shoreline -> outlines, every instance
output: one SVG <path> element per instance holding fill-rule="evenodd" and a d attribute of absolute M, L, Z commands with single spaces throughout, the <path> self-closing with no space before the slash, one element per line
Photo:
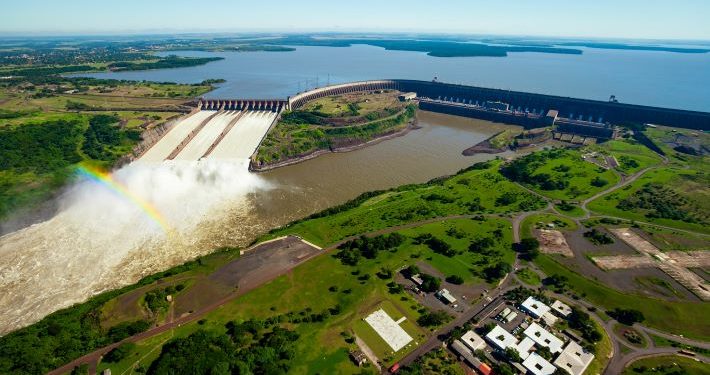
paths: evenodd
<path fill-rule="evenodd" d="M 333 153 L 342 153 L 354 151 L 368 147 L 393 138 L 404 136 L 413 130 L 421 129 L 417 124 L 418 121 L 416 115 L 403 129 L 393 132 L 384 134 L 376 137 L 368 141 L 362 142 L 347 146 L 316 150 L 307 154 L 294 157 L 275 163 L 262 166 L 256 166 L 253 159 L 250 160 L 249 167 L 249 172 L 259 173 L 266 172 L 280 168 L 301 163 L 318 157 L 322 155 Z"/>
<path fill-rule="evenodd" d="M 462 151 L 462 155 L 467 156 L 471 156 L 477 154 L 483 153 L 488 154 L 496 154 L 504 152 L 509 149 L 509 147 L 499 148 L 495 148 L 490 144 L 490 140 L 498 136 L 507 130 L 503 130 L 496 133 L 484 140 Z"/>

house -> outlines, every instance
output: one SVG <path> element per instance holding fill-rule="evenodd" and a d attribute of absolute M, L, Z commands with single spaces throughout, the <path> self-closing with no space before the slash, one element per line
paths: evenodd
<path fill-rule="evenodd" d="M 446 289 L 441 289 L 434 295 L 447 304 L 452 304 L 456 302 L 457 301 L 455 297 Z"/>
<path fill-rule="evenodd" d="M 528 337 L 534 341 L 537 345 L 549 348 L 550 352 L 557 353 L 562 351 L 563 341 L 536 323 L 532 323 L 524 332 L 524 335 Z"/>
<path fill-rule="evenodd" d="M 553 363 L 558 367 L 564 369 L 572 375 L 582 375 L 594 358 L 594 355 L 588 352 L 577 343 L 571 340 Z"/>
<path fill-rule="evenodd" d="M 534 298 L 535 297 L 529 296 L 521 305 L 522 309 L 529 313 L 529 314 L 535 318 L 539 318 L 541 317 L 550 310 L 550 307 Z"/>
<path fill-rule="evenodd" d="M 472 351 L 477 351 L 475 350 L 483 349 L 486 345 L 484 340 L 478 335 L 474 331 L 469 330 L 461 337 L 461 341 Z"/>
<path fill-rule="evenodd" d="M 366 356 L 362 351 L 358 350 L 354 350 L 349 353 L 351 359 L 355 364 L 359 366 L 363 366 L 367 361 L 367 357 Z"/>
<path fill-rule="evenodd" d="M 517 339 L 507 331 L 498 325 L 496 325 L 485 337 L 487 341 L 497 349 L 504 350 L 509 347 L 515 347 L 517 343 Z"/>
<path fill-rule="evenodd" d="M 421 274 L 415 274 L 411 276 L 411 280 L 418 286 L 421 286 L 423 283 L 423 281 L 420 275 Z"/>
<path fill-rule="evenodd" d="M 535 353 L 532 353 L 524 360 L 522 364 L 528 371 L 528 373 L 535 375 L 552 375 L 556 371 L 556 367 L 539 355 Z"/>
<path fill-rule="evenodd" d="M 555 300 L 551 307 L 553 311 L 562 317 L 566 317 L 570 315 L 572 311 L 571 307 L 565 304 L 558 300 Z"/>

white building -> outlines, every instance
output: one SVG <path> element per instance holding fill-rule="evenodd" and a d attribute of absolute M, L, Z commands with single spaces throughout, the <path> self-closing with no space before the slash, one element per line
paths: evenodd
<path fill-rule="evenodd" d="M 594 358 L 594 355 L 583 349 L 580 345 L 571 340 L 554 362 L 555 365 L 567 371 L 572 375 L 582 375 Z"/>
<path fill-rule="evenodd" d="M 544 321 L 547 326 L 553 326 L 557 320 L 558 318 L 555 316 L 550 312 L 546 312 L 546 313 L 542 315 L 541 319 Z"/>
<path fill-rule="evenodd" d="M 436 296 L 444 302 L 448 304 L 452 304 L 456 302 L 457 301 L 455 297 L 446 289 L 440 289 L 436 294 Z"/>
<path fill-rule="evenodd" d="M 542 357 L 535 353 L 532 353 L 524 360 L 522 365 L 531 373 L 535 375 L 550 375 L 554 373 L 557 368 Z"/>
<path fill-rule="evenodd" d="M 504 318 L 507 324 L 511 322 L 516 318 L 518 314 L 515 312 L 511 312 Z"/>
<path fill-rule="evenodd" d="M 517 339 L 507 331 L 498 325 L 496 325 L 485 337 L 493 346 L 500 350 L 504 350 L 509 347 L 515 347 L 517 343 Z"/>
<path fill-rule="evenodd" d="M 469 330 L 461 337 L 461 341 L 472 351 L 477 351 L 475 350 L 483 349 L 486 345 L 484 340 L 478 335 L 474 331 Z"/>
<path fill-rule="evenodd" d="M 563 317 L 567 317 L 572 311 L 571 307 L 565 304 L 558 300 L 555 300 L 551 307 L 554 311 Z"/>
<path fill-rule="evenodd" d="M 535 342 L 531 339 L 527 337 L 524 338 L 518 343 L 515 348 L 519 354 L 521 358 L 522 359 L 526 359 L 530 354 L 535 344 Z"/>
<path fill-rule="evenodd" d="M 553 334 L 546 330 L 536 323 L 532 323 L 524 332 L 525 336 L 526 336 L 533 340 L 537 345 L 549 348 L 551 353 L 557 353 L 562 351 L 563 341 L 555 336 Z"/>
<path fill-rule="evenodd" d="M 530 295 L 521 305 L 522 308 L 535 318 L 540 318 L 546 313 L 550 311 L 550 307 L 534 298 Z"/>

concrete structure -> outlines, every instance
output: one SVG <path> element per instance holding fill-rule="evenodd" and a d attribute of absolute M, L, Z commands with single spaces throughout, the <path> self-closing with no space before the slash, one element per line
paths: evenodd
<path fill-rule="evenodd" d="M 513 321 L 518 315 L 516 312 L 511 312 L 504 318 L 507 324 Z"/>
<path fill-rule="evenodd" d="M 483 103 L 487 101 L 497 101 L 509 104 L 513 108 L 528 109 L 530 114 L 534 113 L 539 117 L 543 117 L 552 109 L 558 111 L 559 116 L 571 119 L 592 119 L 598 122 L 623 123 L 629 122 L 641 124 L 649 123 L 704 130 L 710 130 L 710 113 L 618 103 L 619 102 L 600 101 L 487 88 L 428 81 L 404 80 L 374 80 L 335 85 L 321 88 L 298 94 L 289 99 L 289 109 L 297 109 L 308 101 L 320 97 L 359 91 L 370 91 L 390 89 L 406 92 L 416 92 L 419 98 L 441 98 L 453 103 Z M 448 113 L 456 108 L 443 106 L 430 106 L 430 110 Z"/>
<path fill-rule="evenodd" d="M 558 314 L 563 317 L 567 317 L 572 311 L 571 307 L 565 304 L 558 300 L 555 300 L 551 306 L 552 310 Z"/>
<path fill-rule="evenodd" d="M 582 375 L 594 358 L 594 355 L 586 351 L 580 345 L 573 341 L 570 341 L 559 356 L 555 360 L 553 364 L 560 368 L 564 369 L 572 375 Z"/>
<path fill-rule="evenodd" d="M 540 346 L 549 348 L 551 353 L 557 353 L 562 351 L 563 341 L 536 323 L 532 323 L 524 332 L 524 335 L 528 337 L 533 340 L 536 344 Z"/>
<path fill-rule="evenodd" d="M 471 330 L 469 330 L 461 337 L 461 341 L 472 351 L 477 351 L 475 350 L 483 349 L 486 345 L 484 339 Z"/>
<path fill-rule="evenodd" d="M 244 111 L 251 110 L 258 111 L 262 111 L 266 110 L 274 112 L 280 112 L 288 108 L 288 100 L 270 99 L 208 99 L 200 98 L 197 103 L 197 109 L 200 110 L 225 111 L 235 111 L 233 110 Z"/>
<path fill-rule="evenodd" d="M 527 337 L 524 337 L 515 347 L 515 348 L 519 354 L 522 359 L 526 359 L 530 354 L 535 344 L 535 342 L 531 339 Z"/>
<path fill-rule="evenodd" d="M 558 318 L 548 311 L 546 313 L 542 315 L 541 320 L 548 326 L 553 326 L 556 322 Z"/>
<path fill-rule="evenodd" d="M 530 296 L 521 304 L 521 308 L 529 314 L 535 318 L 540 318 L 546 313 L 550 310 L 550 307 L 538 300 L 531 296 Z"/>
<path fill-rule="evenodd" d="M 500 326 L 496 325 L 485 337 L 488 342 L 496 348 L 502 350 L 511 347 L 515 347 L 518 341 L 514 336 Z"/>
<path fill-rule="evenodd" d="M 522 365 L 528 370 L 528 372 L 534 375 L 550 375 L 554 373 L 556 369 L 556 367 L 540 356 L 535 353 L 533 353 L 525 359 Z"/>
<path fill-rule="evenodd" d="M 441 289 L 435 294 L 439 299 L 448 304 L 452 304 L 456 302 L 458 300 L 446 289 Z"/>
<path fill-rule="evenodd" d="M 381 309 L 374 312 L 365 318 L 365 320 L 389 346 L 395 352 L 399 351 L 413 340 L 411 336 L 406 331 L 400 327 L 398 323 L 391 318 L 384 310 Z"/>
<path fill-rule="evenodd" d="M 399 95 L 398 97 L 400 101 L 409 101 L 413 100 L 417 98 L 417 94 L 414 92 L 409 92 Z"/>

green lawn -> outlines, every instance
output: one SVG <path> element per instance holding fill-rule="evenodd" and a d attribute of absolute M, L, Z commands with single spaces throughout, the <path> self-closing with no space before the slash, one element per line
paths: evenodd
<path fill-rule="evenodd" d="M 555 206 L 556 211 L 563 215 L 574 218 L 579 218 L 584 217 L 585 211 L 577 205 L 563 206 L 559 204 Z"/>
<path fill-rule="evenodd" d="M 363 340 L 379 359 L 389 363 L 394 363 L 416 348 L 417 338 L 423 337 L 424 331 L 415 324 L 411 319 L 411 314 L 402 312 L 390 301 L 386 300 L 373 308 L 362 316 L 360 320 L 355 321 L 352 328 L 355 334 Z M 371 313 L 379 309 L 383 309 L 393 320 L 397 321 L 404 316 L 407 319 L 399 324 L 414 340 L 408 345 L 401 349 L 397 352 L 393 352 L 392 349 L 364 319 Z"/>
<path fill-rule="evenodd" d="M 504 173 L 512 179 L 526 185 L 540 194 L 552 199 L 563 200 L 580 200 L 590 197 L 599 192 L 609 188 L 619 181 L 619 177 L 614 171 L 604 169 L 590 162 L 583 160 L 581 151 L 565 149 L 551 149 L 530 154 L 517 159 L 504 167 Z"/>
<path fill-rule="evenodd" d="M 627 219 L 648 222 L 675 228 L 691 230 L 710 234 L 710 225 L 708 225 L 710 212 L 710 175 L 705 171 L 672 167 L 666 167 L 648 171 L 631 184 L 600 197 L 589 203 L 588 208 L 598 213 Z M 632 200 L 640 195 L 640 191 L 650 184 L 657 184 L 649 186 L 659 186 L 658 191 L 663 191 L 664 196 L 659 198 L 660 202 L 654 203 L 659 207 L 654 210 L 647 208 L 637 208 L 629 209 L 619 205 L 626 200 Z M 668 215 L 686 214 L 691 216 L 695 222 L 684 221 L 677 219 L 668 218 Z M 670 209 L 675 209 L 675 212 L 666 213 Z M 658 196 L 658 192 L 652 194 Z"/>
<path fill-rule="evenodd" d="M 553 229 L 563 231 L 572 231 L 577 229 L 577 224 L 569 218 L 551 213 L 542 213 L 538 214 L 533 214 L 525 218 L 520 225 L 520 234 L 521 238 L 529 237 L 533 237 L 533 229 Z M 553 228 L 549 228 L 548 224 L 554 224 Z"/>
<path fill-rule="evenodd" d="M 597 151 L 607 155 L 614 156 L 620 165 L 616 168 L 620 171 L 627 174 L 631 174 L 648 167 L 660 164 L 662 160 L 660 156 L 634 139 L 621 139 L 617 140 L 612 140 L 589 147 L 586 149 Z"/>
<path fill-rule="evenodd" d="M 484 169 L 474 169 L 459 174 L 447 180 L 420 185 L 402 187 L 389 192 L 385 195 L 376 195 L 357 206 L 347 210 L 337 208 L 331 209 L 332 215 L 299 222 L 275 231 L 263 238 L 269 238 L 289 234 L 297 234 L 318 245 L 326 246 L 346 237 L 436 217 L 485 213 L 505 213 L 537 209 L 544 207 L 544 201 L 501 176 L 497 170 L 499 160 L 484 164 L 488 166 Z"/>
<path fill-rule="evenodd" d="M 538 286 L 541 284 L 541 280 L 538 274 L 528 268 L 520 268 L 516 273 L 517 277 L 527 284 L 533 286 Z"/>
<path fill-rule="evenodd" d="M 547 276 L 556 274 L 566 276 L 572 291 L 592 303 L 606 310 L 611 310 L 617 307 L 640 310 L 646 318 L 644 324 L 664 331 L 683 335 L 690 338 L 705 340 L 710 339 L 710 322 L 706 318 L 710 312 L 710 304 L 695 302 L 672 302 L 631 294 L 623 293 L 582 276 L 566 268 L 549 256 L 541 255 L 534 261 Z"/>
<path fill-rule="evenodd" d="M 661 375 L 681 374 L 686 375 L 704 375 L 710 373 L 710 365 L 691 358 L 680 356 L 659 356 L 649 358 L 641 359 L 631 363 L 623 372 L 624 375 L 644 375 L 648 374 Z"/>

